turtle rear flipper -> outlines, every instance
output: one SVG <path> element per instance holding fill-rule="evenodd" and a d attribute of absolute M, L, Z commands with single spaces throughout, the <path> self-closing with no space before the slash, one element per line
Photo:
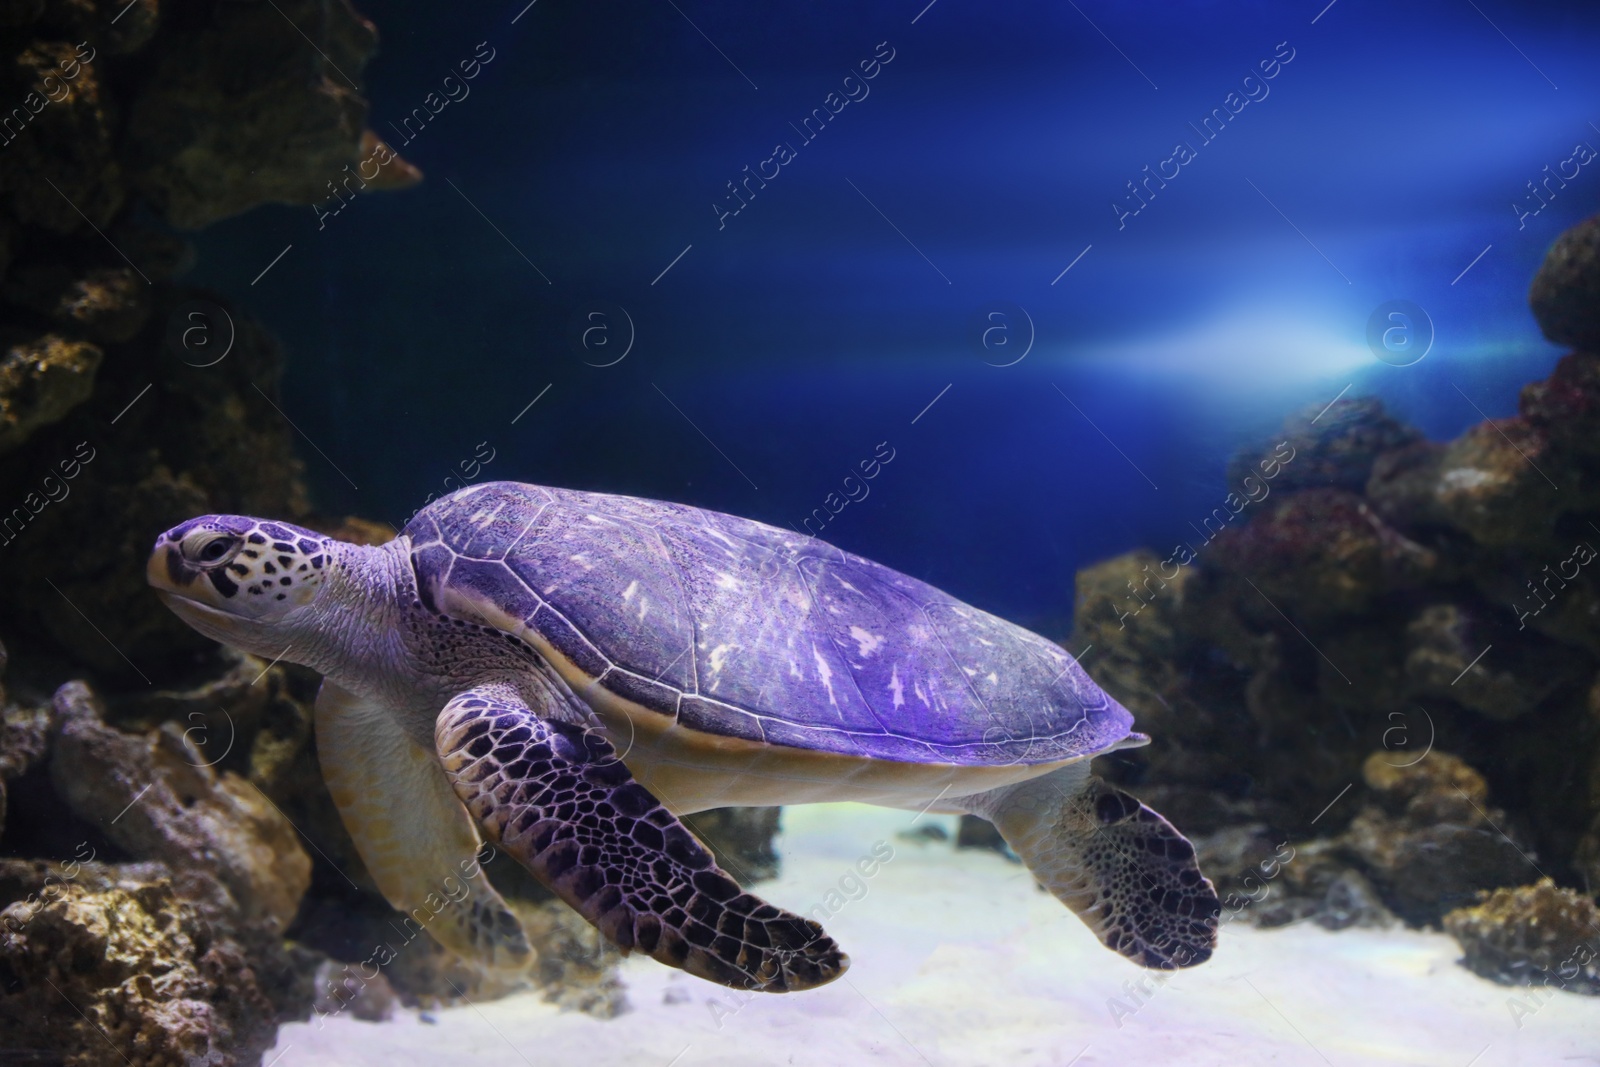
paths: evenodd
<path fill-rule="evenodd" d="M 567 722 L 577 701 L 546 678 L 542 712 L 562 715 L 542 718 L 510 686 L 490 684 L 465 691 L 446 704 L 435 724 L 437 752 L 460 799 L 488 834 L 624 952 L 639 949 L 659 961 L 720 984 L 753 991 L 784 992 L 819 986 L 843 974 L 849 959 L 815 922 L 782 910 L 745 891 L 715 863 L 711 853 L 631 773 L 599 731 Z"/>
<path fill-rule="evenodd" d="M 371 877 L 390 904 L 407 917 L 394 927 L 408 942 L 424 931 L 456 954 L 490 970 L 524 971 L 536 958 L 520 922 L 482 872 L 482 840 L 439 769 L 435 755 L 411 740 L 389 709 L 325 681 L 314 706 L 317 754 L 330 794 Z"/>
<path fill-rule="evenodd" d="M 963 799 L 969 810 L 990 820 L 1038 880 L 1085 922 L 1108 947 L 1149 968 L 1166 970 L 1197 965 L 1210 957 L 1215 946 L 1220 905 L 1215 889 L 1199 870 L 1193 847 L 1166 819 L 1130 795 L 1089 774 L 1086 759 L 1021 783 Z"/>

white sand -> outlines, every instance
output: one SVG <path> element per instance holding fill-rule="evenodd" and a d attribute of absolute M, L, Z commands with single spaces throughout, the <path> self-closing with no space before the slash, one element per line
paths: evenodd
<path fill-rule="evenodd" d="M 994 855 L 897 840 L 912 815 L 851 805 L 786 809 L 783 877 L 758 888 L 772 902 L 809 914 L 880 840 L 892 845 L 895 854 L 826 923 L 853 959 L 845 978 L 808 994 L 744 997 L 637 957 L 623 964 L 630 1011 L 609 1022 L 558 1011 L 531 994 L 439 1011 L 432 1025 L 403 1010 L 390 1023 L 372 1024 L 345 1018 L 285 1026 L 264 1062 L 279 1067 L 405 1067 L 448 1064 L 596 1067 L 728 1067 L 871 1064 L 947 1067 L 1047 1065 L 1089 1067 L 1407 1064 L 1423 1067 L 1495 1067 L 1600 1064 L 1600 998 L 1500 987 L 1457 966 L 1458 947 L 1447 936 L 1398 930 L 1328 933 L 1310 924 L 1268 932 L 1230 923 L 1214 960 L 1133 995 L 1123 986 L 1147 974 L 1101 947 L 1069 911 L 1035 888 L 1024 870 Z M 1508 1004 L 1524 1001 L 1520 1021 Z"/>

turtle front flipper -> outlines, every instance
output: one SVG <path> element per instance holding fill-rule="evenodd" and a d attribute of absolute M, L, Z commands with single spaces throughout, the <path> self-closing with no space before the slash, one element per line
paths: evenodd
<path fill-rule="evenodd" d="M 326 784 L 369 874 L 390 904 L 407 917 L 394 927 L 409 941 L 424 931 L 461 957 L 494 970 L 518 971 L 527 968 L 535 957 L 520 923 L 482 871 L 482 842 L 472 821 L 452 791 L 433 753 L 413 742 L 386 707 L 366 701 L 325 680 L 315 706 L 317 753 Z"/>
<path fill-rule="evenodd" d="M 564 721 L 588 712 L 548 681 L 542 696 L 549 705 L 532 711 L 509 685 L 486 685 L 465 691 L 447 703 L 436 721 L 437 752 L 458 795 L 489 835 L 626 953 L 637 948 L 659 961 L 720 984 L 753 991 L 784 992 L 819 986 L 841 975 L 849 960 L 817 923 L 782 910 L 745 891 L 715 863 L 711 853 L 635 779 L 600 732 Z"/>
<path fill-rule="evenodd" d="M 1090 775 L 1087 759 L 1020 783 L 961 799 L 961 806 L 990 820 L 1043 886 L 1076 913 L 1107 946 L 1147 968 L 1166 970 L 1196 965 L 1208 959 L 1215 948 L 1220 904 L 1212 883 L 1200 871 L 1193 846 L 1166 819 L 1128 794 Z"/>

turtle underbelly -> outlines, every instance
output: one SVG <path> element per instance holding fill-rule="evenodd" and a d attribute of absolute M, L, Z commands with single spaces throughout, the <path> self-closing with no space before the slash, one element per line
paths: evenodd
<path fill-rule="evenodd" d="M 519 625 L 515 630 L 544 656 L 571 689 L 598 713 L 615 748 L 634 776 L 675 814 L 736 805 L 768 806 L 850 801 L 900 808 L 921 808 L 932 803 L 997 788 L 1042 775 L 1077 759 L 1042 764 L 970 765 L 901 762 L 853 756 L 711 734 L 679 725 L 674 718 L 608 691 L 529 627 Z"/>
<path fill-rule="evenodd" d="M 603 719 L 614 744 L 636 778 L 678 815 L 716 807 L 740 805 L 761 806 L 850 801 L 900 808 L 917 808 L 1033 778 L 1064 764 L 977 766 L 940 763 L 910 763 L 849 756 L 712 735 L 678 725 L 668 717 L 609 694 L 597 686 L 586 695 Z"/>

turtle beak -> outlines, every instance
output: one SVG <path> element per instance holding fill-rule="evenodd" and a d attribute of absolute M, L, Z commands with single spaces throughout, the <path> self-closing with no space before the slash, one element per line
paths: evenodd
<path fill-rule="evenodd" d="M 177 545 L 162 535 L 157 541 L 147 562 L 146 575 L 148 583 L 159 592 L 182 594 L 183 588 L 192 583 L 198 572 L 185 563 Z"/>
<path fill-rule="evenodd" d="M 147 580 L 165 606 L 186 623 L 205 636 L 223 643 L 231 643 L 238 639 L 239 620 L 233 614 L 219 609 L 206 602 L 210 599 L 209 582 L 198 582 L 203 573 L 184 560 L 177 544 L 162 537 L 156 544 L 147 562 L 146 571 Z"/>

